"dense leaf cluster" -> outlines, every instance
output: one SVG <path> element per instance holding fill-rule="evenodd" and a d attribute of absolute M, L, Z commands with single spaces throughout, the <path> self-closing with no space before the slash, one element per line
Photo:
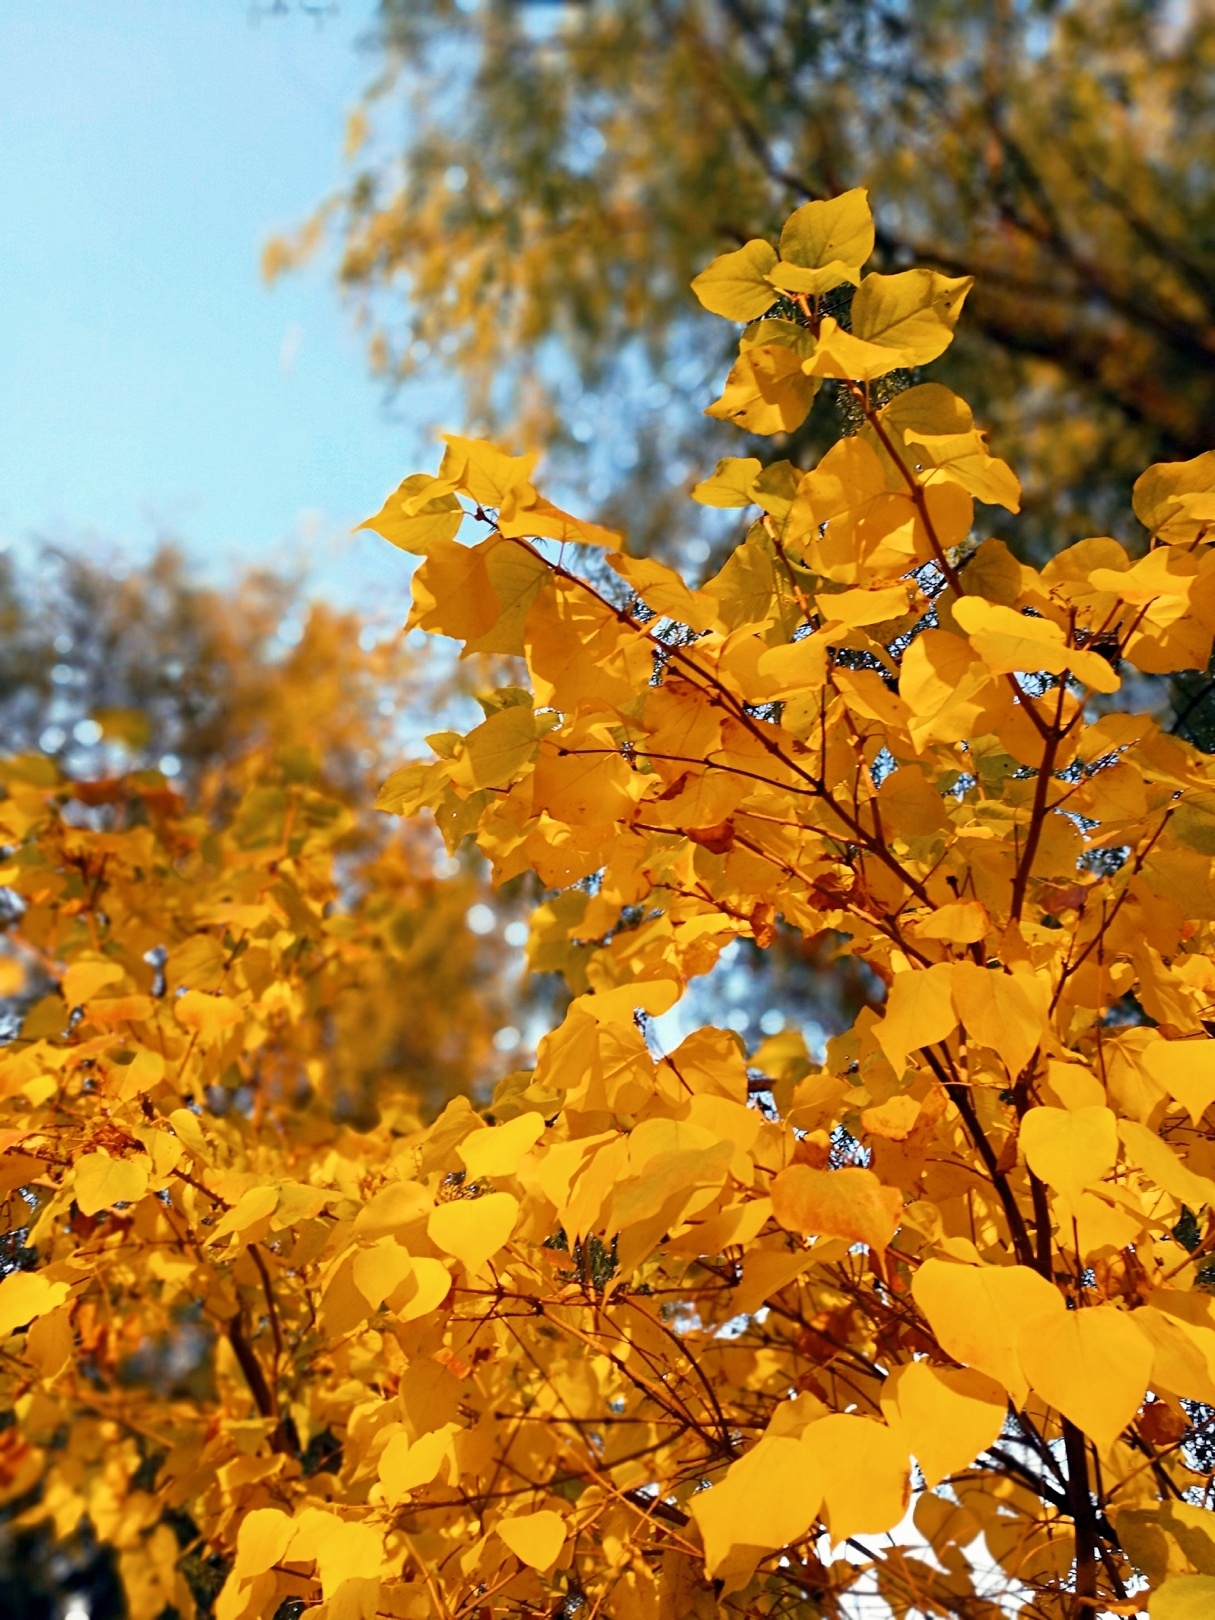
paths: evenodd
<path fill-rule="evenodd" d="M 8 765 L 3 879 L 21 898 L 20 948 L 54 983 L 0 1062 L 0 1161 L 23 1254 L 0 1283 L 4 1488 L 67 1536 L 84 1517 L 112 1547 L 135 1620 L 194 1605 L 176 1527 L 189 1518 L 192 1556 L 223 1573 L 217 1620 L 308 1610 L 325 1620 L 595 1613 L 612 1619 L 855 1613 L 874 1591 L 895 1615 L 1073 1617 L 1104 1611 L 1185 1620 L 1209 1609 L 1215 1587 L 1210 1434 L 1215 1401 L 1215 1310 L 1207 1278 L 1215 1239 L 1215 767 L 1134 700 L 1136 679 L 1206 670 L 1215 636 L 1215 452 L 1148 468 L 1134 488 L 1146 550 L 1089 537 L 1034 570 L 996 539 L 973 542 L 974 502 L 1016 511 L 1021 487 L 959 396 L 934 381 L 891 392 L 882 379 L 929 364 L 949 347 L 970 284 L 930 269 L 865 273 L 875 234 L 863 191 L 799 208 L 775 245 L 756 239 L 714 261 L 695 281 L 702 304 L 741 325 L 738 356 L 713 411 L 762 435 L 790 431 L 825 379 L 854 402 L 859 427 L 811 468 L 727 457 L 695 497 L 754 517 L 722 569 L 699 585 L 543 497 L 529 457 L 452 435 L 437 474 L 408 477 L 369 525 L 418 556 L 411 619 L 499 672 L 471 731 L 440 731 L 382 786 L 380 808 L 411 818 L 428 809 L 453 852 L 472 839 L 502 884 L 540 880 L 530 956 L 569 981 L 569 1010 L 481 1113 L 460 1095 L 427 1125 L 381 1082 L 377 1120 L 333 1108 L 402 994 L 433 1036 L 477 1029 L 463 963 L 425 942 L 458 938 L 449 901 L 399 855 L 376 855 L 357 906 L 336 905 L 335 859 L 356 818 L 295 752 L 252 761 L 225 813 L 191 817 L 157 777 L 70 789 L 37 761 Z M 748 1051 L 734 1031 L 710 1025 L 667 1044 L 662 1021 L 737 939 L 767 952 L 783 931 L 850 953 L 886 992 L 819 1054 L 788 1029 Z M 191 1333 L 198 1364 L 165 1379 Z M 847 328 L 827 299 L 855 286 Z"/>

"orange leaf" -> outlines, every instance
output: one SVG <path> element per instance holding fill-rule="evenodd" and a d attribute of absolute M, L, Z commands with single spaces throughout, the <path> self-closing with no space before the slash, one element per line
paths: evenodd
<path fill-rule="evenodd" d="M 897 1229 L 902 1211 L 902 1194 L 895 1188 L 883 1186 L 871 1171 L 864 1169 L 817 1170 L 796 1163 L 780 1173 L 771 1184 L 774 1217 L 785 1229 L 806 1236 L 827 1236 L 864 1244 L 879 1253 L 887 1247 Z"/>

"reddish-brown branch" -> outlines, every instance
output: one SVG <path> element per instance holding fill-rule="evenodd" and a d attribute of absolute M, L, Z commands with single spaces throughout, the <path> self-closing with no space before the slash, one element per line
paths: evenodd
<path fill-rule="evenodd" d="M 1065 1417 L 1062 1427 L 1068 1475 L 1068 1500 L 1075 1528 L 1076 1549 L 1074 1613 L 1078 1620 L 1086 1620 L 1097 1610 L 1097 1534 L 1094 1508 L 1090 1491 L 1086 1445 L 1083 1432 Z"/>
<path fill-rule="evenodd" d="M 1045 736 L 1043 754 L 1039 766 L 1026 841 L 1014 878 L 1010 908 L 1010 917 L 1013 922 L 1019 922 L 1030 877 L 1049 809 L 1048 796 L 1059 748 L 1066 731 L 1061 724 L 1067 682 L 1061 679 L 1055 720 Z"/>

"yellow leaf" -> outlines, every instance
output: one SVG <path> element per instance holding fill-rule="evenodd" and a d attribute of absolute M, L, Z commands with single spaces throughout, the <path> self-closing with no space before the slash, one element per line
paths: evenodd
<path fill-rule="evenodd" d="M 464 750 L 451 771 L 451 780 L 466 788 L 502 788 L 508 786 L 535 756 L 542 738 L 555 722 L 553 716 L 537 716 L 529 706 L 514 703 L 491 715 L 466 736 Z"/>
<path fill-rule="evenodd" d="M 414 1263 L 407 1251 L 392 1238 L 384 1238 L 373 1246 L 356 1254 L 353 1261 L 352 1274 L 354 1284 L 373 1310 L 378 1310 L 383 1301 L 393 1294 L 413 1271 Z"/>
<path fill-rule="evenodd" d="M 905 1514 L 910 1495 L 910 1468 L 908 1451 L 902 1437 L 883 1424 L 866 1417 L 835 1413 L 809 1424 L 802 1437 L 802 1446 L 809 1452 L 823 1485 L 824 1511 L 832 1542 L 835 1547 L 854 1534 L 878 1534 L 893 1528 Z"/>
<path fill-rule="evenodd" d="M 197 1116 L 188 1109 L 180 1108 L 170 1112 L 169 1121 L 175 1135 L 182 1141 L 193 1156 L 204 1163 L 210 1163 L 210 1151 L 205 1134 Z"/>
<path fill-rule="evenodd" d="M 95 997 L 88 1005 L 88 1016 L 90 1024 L 100 1026 L 142 1022 L 152 1017 L 156 1004 L 152 997 L 140 995 L 121 996 L 113 997 Z"/>
<path fill-rule="evenodd" d="M 447 1423 L 411 1442 L 405 1430 L 399 1430 L 392 1435 L 380 1456 L 378 1472 L 387 1501 L 395 1505 L 411 1492 L 432 1482 L 445 1462 L 452 1458 L 452 1438 L 459 1426 L 454 1423 Z"/>
<path fill-rule="evenodd" d="M 329 1535 L 340 1529 L 342 1522 L 333 1508 L 306 1507 L 293 1519 L 294 1533 L 288 1553 L 289 1561 L 310 1564 L 316 1563 L 320 1547 Z"/>
<path fill-rule="evenodd" d="M 514 538 L 529 536 L 552 539 L 559 542 L 617 547 L 621 539 L 620 534 L 567 513 L 539 494 L 528 483 L 514 487 L 503 499 L 499 513 L 498 527 L 503 536 Z"/>
<path fill-rule="evenodd" d="M 766 1197 L 730 1205 L 708 1220 L 692 1224 L 664 1243 L 664 1253 L 713 1256 L 722 1253 L 726 1248 L 735 1245 L 745 1249 L 763 1228 L 772 1213 L 771 1200 Z"/>
<path fill-rule="evenodd" d="M 973 283 L 973 277 L 950 278 L 928 269 L 914 269 L 894 275 L 871 274 L 863 279 L 851 306 L 852 331 L 859 339 L 900 351 L 899 364 L 913 366 L 935 360 L 951 342 L 962 304 Z"/>
<path fill-rule="evenodd" d="M 913 1281 L 912 1294 L 941 1348 L 951 1357 L 988 1375 L 1002 1385 L 1019 1408 L 1024 1402 L 1028 1384 L 1017 1353 L 1019 1333 L 1026 1320 L 1066 1312 L 1064 1301 L 1055 1288 L 1038 1273 L 1022 1266 L 970 1266 L 930 1258 L 919 1267 Z"/>
<path fill-rule="evenodd" d="M 1178 1156 L 1174 1149 L 1148 1127 L 1133 1120 L 1119 1119 L 1118 1130 L 1129 1158 L 1140 1166 L 1146 1175 L 1161 1188 L 1195 1211 L 1207 1205 L 1215 1207 L 1215 1182 L 1191 1170 Z"/>
<path fill-rule="evenodd" d="M 296 1532 L 296 1522 L 279 1508 L 267 1507 L 248 1511 L 239 1524 L 234 1574 L 239 1578 L 247 1579 L 265 1572 L 282 1559 Z"/>
<path fill-rule="evenodd" d="M 774 1216 L 780 1225 L 803 1236 L 827 1236 L 865 1245 L 879 1253 L 888 1246 L 901 1219 L 903 1197 L 897 1188 L 883 1186 L 872 1172 L 866 1169 L 815 1170 L 804 1164 L 795 1164 L 780 1172 L 770 1184 Z"/>
<path fill-rule="evenodd" d="M 530 1111 L 505 1124 L 475 1132 L 460 1143 L 457 1150 L 465 1165 L 470 1179 L 474 1181 L 487 1176 L 510 1176 L 514 1174 L 522 1158 L 537 1143 L 545 1128 L 544 1116 Z"/>
<path fill-rule="evenodd" d="M 230 998 L 224 995 L 214 995 L 195 990 L 188 990 L 178 997 L 173 1004 L 175 1018 L 182 1026 L 197 1033 L 200 1044 L 204 1046 L 212 1044 L 243 1020 L 242 1009 Z"/>
<path fill-rule="evenodd" d="M 983 541 L 961 572 L 960 578 L 964 594 L 980 596 L 987 600 L 1011 606 L 1016 603 L 1026 586 L 1027 575 L 1032 585 L 1032 572 L 1019 562 L 1004 542 L 993 538 Z"/>
<path fill-rule="evenodd" d="M 785 222 L 780 239 L 780 256 L 787 264 L 808 268 L 823 268 L 835 262 L 857 269 L 872 255 L 874 244 L 874 227 L 866 188 L 854 188 L 829 199 L 809 201 L 794 211 Z"/>
<path fill-rule="evenodd" d="M 144 1155 L 128 1159 L 113 1159 L 102 1149 L 84 1156 L 75 1163 L 74 1188 L 76 1202 L 83 1215 L 91 1216 L 118 1203 L 135 1203 L 147 1192 L 149 1176 L 149 1162 Z"/>
<path fill-rule="evenodd" d="M 833 672 L 834 684 L 852 713 L 866 719 L 874 720 L 894 731 L 900 731 L 907 718 L 902 700 L 890 691 L 875 670 L 838 667 Z M 896 797 L 902 797 L 907 779 L 894 792 Z M 924 794 L 913 789 L 911 794 L 923 800 Z M 928 786 L 920 773 L 916 773 L 924 787 Z M 937 795 L 938 816 L 940 802 Z"/>
<path fill-rule="evenodd" d="M 749 1066 L 776 1080 L 800 1081 L 809 1073 L 812 1067 L 804 1035 L 797 1028 L 787 1028 L 763 1040 L 749 1061 Z"/>
<path fill-rule="evenodd" d="M 274 1213 L 273 1228 L 281 1230 L 317 1216 L 327 1203 L 336 1201 L 341 1195 L 324 1189 L 286 1181 L 280 1186 L 278 1202 Z"/>
<path fill-rule="evenodd" d="M 818 691 L 824 684 L 830 652 L 828 643 L 820 632 L 800 640 L 760 652 L 755 671 L 766 684 L 765 695 L 773 698 Z"/>
<path fill-rule="evenodd" d="M 932 469 L 922 474 L 921 481 L 927 485 L 943 480 L 955 482 L 977 498 L 989 504 L 1000 504 L 1016 514 L 1020 509 L 1021 488 L 1018 480 L 1007 464 L 989 453 L 983 433 L 976 429 L 956 434 L 925 434 L 908 428 L 905 433 L 906 442 L 914 448 L 915 460 L 924 468 Z"/>
<path fill-rule="evenodd" d="M 1047 1085 L 1044 1092 L 1049 1102 L 1056 1102 L 1069 1109 L 1105 1104 L 1106 1089 L 1089 1068 L 1081 1064 L 1050 1059 L 1047 1065 Z"/>
<path fill-rule="evenodd" d="M 616 751 L 611 735 L 591 733 L 580 746 L 570 746 L 563 737 L 548 740 L 542 746 L 532 778 L 532 794 L 534 809 L 546 811 L 554 820 L 573 825 L 603 825 L 629 817 L 646 783 L 635 775 L 628 762 Z"/>
<path fill-rule="evenodd" d="M 1095 690 L 1110 693 L 1118 690 L 1121 682 L 1109 663 L 1097 653 L 1067 648 L 1063 631 L 1050 620 L 1028 617 L 1005 605 L 989 603 L 976 596 L 965 596 L 952 604 L 953 617 L 966 633 L 974 649 L 993 672 L 1045 671 L 1059 675 L 1068 670 Z"/>
<path fill-rule="evenodd" d="M 447 448 L 440 467 L 439 479 L 463 491 L 482 506 L 500 507 L 510 494 L 529 484 L 538 457 L 535 452 L 519 456 L 511 456 L 489 441 L 443 434 Z"/>
<path fill-rule="evenodd" d="M 274 1572 L 265 1572 L 246 1581 L 239 1578 L 234 1572 L 230 1572 L 223 1587 L 215 1600 L 213 1611 L 214 1620 L 253 1620 L 264 1612 L 266 1604 L 272 1601 L 278 1579 Z M 129 1551 L 119 1557 L 119 1568 L 130 1599 L 136 1606 L 134 1611 L 138 1616 L 141 1612 L 139 1585 L 131 1581 L 134 1561 Z M 164 1595 L 162 1586 L 156 1596 Z"/>
<path fill-rule="evenodd" d="M 813 1525 L 822 1499 L 822 1472 L 809 1457 L 802 1442 L 787 1436 L 764 1436 L 746 1455 L 731 1464 L 722 1480 L 692 1497 L 689 1506 L 703 1539 L 706 1576 L 712 1580 L 736 1548 L 755 1548 L 771 1552 L 801 1540 Z"/>
<path fill-rule="evenodd" d="M 576 997 L 570 1008 L 586 1012 L 600 1024 L 631 1024 L 638 1009 L 656 1017 L 668 1011 L 680 997 L 681 987 L 673 978 L 660 977 Z"/>
<path fill-rule="evenodd" d="M 939 964 L 926 970 L 908 970 L 895 976 L 888 993 L 884 1017 L 875 1027 L 874 1033 L 883 1051 L 897 1074 L 904 1069 L 909 1054 L 916 1049 L 946 1039 L 957 1025 L 952 993 L 952 970 L 948 964 Z"/>
<path fill-rule="evenodd" d="M 1096 567 L 1088 574 L 1089 581 L 1096 591 L 1114 595 L 1124 603 L 1135 606 L 1145 606 L 1164 597 L 1173 598 L 1177 609 L 1187 602 L 1199 568 L 1198 559 L 1188 553 L 1165 547 L 1158 547 L 1129 568 Z"/>
<path fill-rule="evenodd" d="M 813 1264 L 813 1251 L 790 1252 L 782 1249 L 752 1249 L 744 1258 L 741 1278 L 732 1298 L 733 1306 L 739 1314 L 749 1314 L 792 1282 Z"/>
<path fill-rule="evenodd" d="M 434 1200 L 426 1188 L 415 1182 L 399 1181 L 390 1183 L 379 1190 L 356 1216 L 354 1230 L 357 1235 L 365 1239 L 399 1232 L 414 1222 L 423 1220 L 434 1207 Z"/>
<path fill-rule="evenodd" d="M 498 617 L 488 629 L 468 637 L 461 656 L 465 657 L 477 652 L 497 652 L 521 657 L 524 652 L 524 631 L 531 606 L 552 577 L 547 563 L 529 544 L 492 537 L 477 549 L 483 563 L 488 582 L 498 604 Z"/>
<path fill-rule="evenodd" d="M 967 632 L 972 645 L 997 674 L 1040 667 L 1056 673 L 1063 668 L 1067 649 L 1063 630 L 1051 620 L 1029 617 L 1014 609 L 976 596 L 966 596 L 951 605 L 955 621 Z"/>
<path fill-rule="evenodd" d="M 524 1565 L 543 1571 L 550 1569 L 560 1554 L 566 1535 L 566 1521 L 554 1510 L 543 1510 L 530 1514 L 518 1514 L 499 1520 L 494 1527 L 499 1537 Z"/>
<path fill-rule="evenodd" d="M 793 431 L 804 421 L 818 387 L 818 380 L 803 374 L 801 356 L 794 350 L 781 344 L 764 344 L 745 349 L 731 369 L 721 399 L 708 407 L 705 414 L 734 423 L 745 430 L 762 435 Z"/>
<path fill-rule="evenodd" d="M 915 765 L 904 765 L 890 772 L 882 783 L 877 796 L 877 804 L 884 833 L 902 838 L 926 836 L 946 830 L 948 823 L 939 789 Z"/>
<path fill-rule="evenodd" d="M 422 804 L 431 802 L 432 795 L 443 790 L 450 778 L 447 764 L 441 761 L 437 763 L 410 763 L 398 768 L 380 785 L 375 801 L 375 808 L 386 813 L 406 816 L 414 814 Z"/>
<path fill-rule="evenodd" d="M 1151 466 L 1136 481 L 1132 495 L 1133 509 L 1144 526 L 1169 544 L 1190 545 L 1205 529 L 1209 538 L 1210 527 L 1215 511 L 1210 511 L 1201 503 L 1215 494 L 1215 451 L 1209 450 L 1188 461 L 1162 463 Z"/>
<path fill-rule="evenodd" d="M 808 563 L 826 577 L 843 584 L 866 583 L 872 579 L 888 580 L 903 575 L 916 560 L 925 560 L 929 549 L 928 535 L 909 495 L 892 490 L 885 466 L 871 445 L 858 435 L 840 440 L 802 480 L 789 517 L 791 535 L 803 538 Z M 925 493 L 924 498 L 939 534 L 960 535 L 970 525 L 972 501 L 965 492 L 946 484 Z"/>
<path fill-rule="evenodd" d="M 24 1360 L 35 1367 L 44 1380 L 57 1379 L 77 1351 L 69 1307 L 62 1305 L 37 1317 L 31 1324 L 25 1345 Z"/>
<path fill-rule="evenodd" d="M 57 1308 L 68 1297 L 69 1285 L 64 1282 L 52 1282 L 39 1272 L 15 1271 L 0 1279 L 0 1340 L 4 1340 L 16 1330 Z"/>
<path fill-rule="evenodd" d="M 1151 1304 L 1134 1311 L 1134 1322 L 1152 1344 L 1153 1356 L 1151 1383 L 1153 1390 L 1168 1392 L 1180 1398 L 1198 1400 L 1211 1405 L 1215 1400 L 1215 1333 L 1172 1317 Z"/>
<path fill-rule="evenodd" d="M 1084 1188 L 1098 1183 L 1113 1167 L 1117 1156 L 1118 1142 L 1117 1118 L 1108 1107 L 1089 1106 L 1072 1110 L 1049 1107 L 1032 1107 L 1024 1116 L 1020 1124 L 1019 1145 L 1029 1167 L 1040 1179 L 1070 1199 L 1078 1199 Z"/>
<path fill-rule="evenodd" d="M 432 1241 L 445 1252 L 454 1256 L 472 1274 L 478 1274 L 488 1261 L 510 1238 L 519 1214 L 519 1202 L 507 1192 L 494 1192 L 477 1199 L 458 1199 L 436 1206 L 429 1217 L 427 1231 Z"/>
<path fill-rule="evenodd" d="M 893 399 L 880 409 L 879 417 L 886 434 L 898 446 L 904 444 L 906 434 L 911 431 L 932 435 L 964 434 L 974 427 L 973 411 L 966 402 L 946 387 L 938 383 L 923 383 L 895 395 Z M 882 457 L 888 461 L 887 452 L 873 429 L 867 426 L 861 431 Z"/>
<path fill-rule="evenodd" d="M 487 567 L 487 549 L 503 542 L 487 541 L 473 547 L 467 547 L 450 540 L 438 540 L 429 549 L 424 561 L 414 572 L 411 582 L 413 603 L 407 624 L 464 641 L 486 637 L 498 623 L 502 610 Z"/>
<path fill-rule="evenodd" d="M 378 1576 L 383 1558 L 383 1541 L 381 1532 L 368 1523 L 351 1520 L 343 1521 L 334 1519 L 332 1527 L 319 1542 L 316 1555 L 317 1569 L 325 1599 L 329 1600 L 344 1582 L 351 1579 L 365 1579 Z"/>
<path fill-rule="evenodd" d="M 1215 1576 L 1200 1574 L 1172 1576 L 1149 1595 L 1147 1607 L 1150 1620 L 1208 1620 L 1215 1611 Z"/>
<path fill-rule="evenodd" d="M 912 1134 L 921 1118 L 921 1105 L 907 1092 L 893 1094 L 884 1103 L 863 1109 L 860 1116 L 862 1126 L 867 1136 L 877 1136 L 890 1141 L 906 1141 Z"/>
<path fill-rule="evenodd" d="M 787 461 L 777 461 L 771 463 L 755 478 L 753 492 L 756 503 L 779 523 L 783 523 L 790 515 L 803 474 L 800 468 Z"/>
<path fill-rule="evenodd" d="M 856 284 L 859 280 L 859 272 L 853 267 L 838 259 L 817 268 L 806 268 L 783 261 L 778 263 L 766 278 L 772 286 L 782 291 L 795 294 L 809 294 L 816 297 L 846 282 Z"/>
<path fill-rule="evenodd" d="M 631 1175 L 616 1179 L 601 1219 L 606 1230 L 613 1234 L 639 1226 L 662 1213 L 667 1225 L 680 1218 L 697 1187 L 718 1188 L 724 1183 L 734 1155 L 732 1143 L 714 1140 L 711 1133 L 689 1124 L 679 1124 L 677 1137 L 668 1138 L 669 1146 L 664 1145 L 662 1137 L 646 1139 L 646 1125 L 670 1126 L 670 1121 L 646 1121 L 634 1131 L 629 1143 Z M 687 1142 L 688 1146 L 675 1146 L 675 1142 Z"/>
<path fill-rule="evenodd" d="M 227 954 L 221 940 L 209 934 L 196 934 L 170 950 L 165 967 L 166 988 L 174 995 L 179 990 L 190 989 L 209 992 L 220 989 L 227 965 Z"/>
<path fill-rule="evenodd" d="M 1069 601 L 1093 610 L 1102 618 L 1118 604 L 1093 586 L 1091 576 L 1095 570 L 1123 573 L 1130 568 L 1130 559 L 1124 547 L 1109 537 L 1097 537 L 1084 540 L 1062 550 L 1045 565 L 1039 577 L 1041 583 Z M 1006 593 L 994 596 L 986 590 L 978 593 L 1012 605 L 1027 585 L 1032 596 L 1036 583 L 1029 572 L 1016 564 L 1016 581 L 1012 578 L 1011 553 L 1005 561 L 1010 577 Z M 1115 718 L 1126 724 L 1128 716 L 1120 716 Z"/>
<path fill-rule="evenodd" d="M 1033 981 L 1024 984 L 1018 975 L 980 967 L 973 963 L 958 963 L 952 969 L 953 1006 L 972 1040 L 993 1050 L 1003 1059 L 1010 1078 L 1015 1080 L 1038 1048 L 1047 1031 L 1046 1007 L 1034 994 Z"/>
<path fill-rule="evenodd" d="M 799 322 L 782 318 L 773 317 L 750 324 L 740 337 L 738 353 L 743 354 L 754 348 L 775 346 L 787 349 L 803 360 L 813 352 L 816 340 L 810 329 Z M 757 479 L 756 494 L 765 489 L 770 499 L 776 491 L 772 487 L 774 479 L 777 486 L 790 477 L 795 485 L 799 471 L 786 462 L 773 462 L 766 467 Z"/>
<path fill-rule="evenodd" d="M 899 681 L 899 693 L 910 711 L 909 730 L 917 749 L 929 741 L 956 742 L 975 734 L 976 724 L 994 699 L 992 673 L 976 657 L 968 642 L 946 631 L 930 629 L 919 634 L 904 654 Z"/>
<path fill-rule="evenodd" d="M 922 1360 L 906 1364 L 894 1372 L 883 1387 L 881 1402 L 883 1414 L 916 1458 L 930 1489 L 952 1474 L 968 1467 L 1000 1435 L 1007 1412 L 1007 1396 L 999 1383 L 976 1370 L 935 1367 Z"/>
<path fill-rule="evenodd" d="M 734 1173 L 742 1184 L 749 1185 L 752 1179 L 749 1166 L 743 1157 L 754 1147 L 762 1125 L 762 1115 L 755 1109 L 711 1092 L 700 1092 L 692 1097 L 687 1116 L 690 1122 L 705 1127 L 720 1141 L 730 1142 L 737 1153 L 732 1166 Z"/>
<path fill-rule="evenodd" d="M 934 939 L 961 945 L 981 942 L 990 930 L 990 918 L 984 905 L 977 901 L 949 902 L 915 924 L 915 933 L 922 938 Z"/>
<path fill-rule="evenodd" d="M 832 622 L 854 627 L 881 623 L 901 617 L 908 612 L 908 592 L 904 585 L 873 589 L 855 589 L 834 593 L 819 593 L 816 600 L 819 613 L 825 623 Z"/>
<path fill-rule="evenodd" d="M 629 557 L 614 551 L 606 560 L 616 573 L 627 582 L 648 605 L 658 613 L 698 631 L 707 631 L 718 623 L 718 603 L 704 591 L 690 589 L 678 574 L 655 560 Z"/>
<path fill-rule="evenodd" d="M 776 300 L 773 289 L 765 278 L 777 261 L 777 254 L 768 242 L 753 238 L 740 249 L 718 256 L 691 282 L 691 288 L 704 308 L 712 313 L 737 322 L 749 322 L 766 313 Z"/>
<path fill-rule="evenodd" d="M 453 541 L 464 518 L 463 508 L 448 484 L 427 474 L 416 474 L 407 478 L 385 502 L 379 513 L 358 525 L 358 529 L 372 530 L 402 550 L 424 555 L 435 541 Z"/>
<path fill-rule="evenodd" d="M 1144 1050 L 1143 1063 L 1149 1075 L 1165 1088 L 1172 1097 L 1186 1108 L 1194 1125 L 1198 1124 L 1215 1097 L 1215 1040 L 1203 1039 L 1194 1040 L 1154 1041 Z"/>
<path fill-rule="evenodd" d="M 622 626 L 614 613 L 583 591 L 559 583 L 537 598 L 526 624 L 524 642 L 536 705 L 540 708 L 556 707 L 570 712 L 583 704 L 594 709 L 633 702 L 652 674 L 653 660 L 650 640 Z"/>
<path fill-rule="evenodd" d="M 1113 1306 L 1096 1306 L 1024 1320 L 1016 1345 L 1024 1373 L 1037 1396 L 1075 1423 L 1103 1451 L 1108 1450 L 1137 1412 L 1152 1375 L 1153 1345 L 1128 1314 Z"/>
<path fill-rule="evenodd" d="M 277 1212 L 281 1190 L 277 1184 L 249 1187 L 242 1195 L 234 1207 L 226 1213 L 210 1232 L 210 1239 L 212 1243 L 232 1233 L 245 1234 L 258 1225 L 264 1223 L 263 1229 L 269 1225 L 270 1218 Z"/>
<path fill-rule="evenodd" d="M 104 986 L 122 981 L 124 976 L 122 968 L 116 963 L 92 961 L 76 962 L 66 970 L 61 983 L 64 1000 L 69 1008 L 80 1006 L 91 1000 Z"/>
<path fill-rule="evenodd" d="M 738 508 L 756 504 L 752 489 L 762 465 L 757 458 L 726 457 L 718 461 L 713 476 L 694 485 L 690 496 L 700 504 L 720 508 Z"/>
<path fill-rule="evenodd" d="M 909 364 L 902 351 L 883 344 L 867 342 L 840 327 L 832 316 L 823 316 L 814 353 L 802 363 L 802 370 L 810 377 L 868 381 L 885 375 L 899 366 Z"/>
<path fill-rule="evenodd" d="M 1070 1198 L 1062 1193 L 1052 1199 L 1052 1212 L 1064 1247 L 1078 1249 L 1081 1258 L 1096 1255 L 1103 1250 L 1121 1250 L 1142 1240 L 1145 1218 L 1113 1200 L 1109 1190 L 1100 1193 L 1086 1190 Z"/>
<path fill-rule="evenodd" d="M 441 1305 L 451 1290 L 451 1277 L 446 1267 L 437 1259 L 423 1256 L 413 1258 L 410 1273 L 392 1296 L 389 1307 L 401 1321 L 411 1321 L 429 1314 Z"/>

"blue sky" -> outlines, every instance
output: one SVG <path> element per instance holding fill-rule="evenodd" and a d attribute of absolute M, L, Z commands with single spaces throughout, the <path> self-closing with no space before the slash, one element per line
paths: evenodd
<path fill-rule="evenodd" d="M 371 0 L 347 0 L 320 22 L 298 11 L 260 17 L 242 0 L 0 0 L 0 509 L 0 541 L 23 543 L 35 534 L 122 549 L 136 561 L 160 535 L 173 534 L 210 574 L 243 562 L 308 563 L 343 596 L 371 600 L 384 579 L 403 582 L 399 558 L 371 535 L 352 542 L 347 533 L 406 472 L 434 463 L 429 424 L 411 416 L 408 399 L 389 410 L 365 368 L 362 343 L 322 268 L 265 288 L 257 264 L 267 233 L 301 220 L 339 178 L 345 116 L 371 71 L 356 45 L 374 12 Z"/>

